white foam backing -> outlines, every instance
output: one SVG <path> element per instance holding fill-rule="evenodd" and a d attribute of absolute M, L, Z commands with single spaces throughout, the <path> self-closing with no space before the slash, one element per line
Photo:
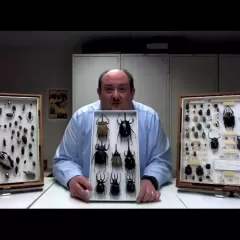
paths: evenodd
<path fill-rule="evenodd" d="M 0 165 L 0 184 L 12 184 L 22 182 L 26 183 L 27 182 L 39 181 L 40 177 L 39 145 L 39 119 L 38 115 L 39 103 L 37 97 L 4 96 L 0 96 L 0 108 L 2 109 L 2 113 L 0 116 L 0 151 L 6 152 L 11 158 L 14 162 L 14 168 L 10 170 L 4 170 Z M 25 173 L 22 171 L 30 171 L 35 173 L 36 177 L 32 179 L 27 178 Z M 15 106 L 16 110 L 13 118 L 6 117 L 6 113 L 12 113 L 12 107 Z M 28 113 L 30 110 L 33 115 L 32 121 L 27 120 Z M 17 142 L 17 134 L 18 130 L 20 134 L 21 143 L 19 145 Z M 22 143 L 22 137 L 24 134 L 27 138 L 27 144 Z M 22 155 L 21 150 L 23 145 L 25 149 L 24 155 Z M 17 157 L 21 158 L 19 164 L 16 163 L 16 159 Z M 3 139 L 6 139 L 6 147 L 4 147 L 3 143 Z M 5 172 L 9 173 L 9 180 L 5 176 Z M 22 131 L 25 127 L 28 130 L 26 134 Z M 11 152 L 11 146 L 14 145 L 14 153 Z M 15 130 L 15 134 L 13 135 L 13 139 L 11 139 L 12 134 L 12 130 Z M 32 150 L 29 149 L 29 143 L 33 144 L 32 145 Z M 18 174 L 15 173 L 16 166 L 18 166 Z M 25 104 L 25 111 L 22 110 L 23 104 Z M 32 125 L 34 126 L 34 131 L 30 130 Z M 31 157 L 29 156 L 29 152 L 32 152 L 33 156 Z M 15 120 L 17 122 L 17 126 L 14 125 Z M 10 128 L 9 125 L 10 122 L 13 124 Z M 19 126 L 23 126 L 20 131 Z M 33 137 L 31 137 L 31 132 L 33 132 Z M 33 166 L 33 162 L 37 163 Z M 24 165 L 24 160 L 27 162 Z M 3 128 L 5 124 L 7 127 Z M 18 117 L 21 116 L 22 120 Z M 10 104 L 7 102 L 10 101 Z"/>
<path fill-rule="evenodd" d="M 91 183 L 94 188 L 90 195 L 90 201 L 136 201 L 137 195 L 139 191 L 140 177 L 139 155 L 138 132 L 138 117 L 136 111 L 96 111 L 94 115 L 93 123 L 92 144 L 91 148 L 92 150 L 91 156 L 90 175 L 89 173 Z M 134 119 L 133 124 L 132 122 L 131 127 L 134 133 L 132 133 L 132 142 L 130 139 L 129 145 L 131 152 L 135 152 L 134 156 L 136 165 L 132 175 L 134 179 L 135 183 L 136 190 L 134 194 L 126 194 L 126 176 L 127 172 L 125 168 L 124 161 L 124 151 L 128 151 L 128 144 L 127 139 L 123 139 L 122 142 L 118 136 L 119 130 L 119 126 L 117 122 L 117 118 L 124 120 L 124 113 L 126 113 L 126 119 L 131 121 L 132 117 Z M 106 152 L 108 156 L 106 171 L 104 166 L 95 165 L 95 161 L 93 157 L 96 151 L 95 148 L 96 143 L 102 143 L 97 140 L 97 127 L 96 122 L 101 114 L 102 112 L 109 120 L 108 129 L 109 127 L 108 137 L 109 141 L 103 141 L 103 143 L 107 148 L 109 143 L 110 145 L 109 149 Z M 117 197 L 113 197 L 110 193 L 110 185 L 111 172 L 121 174 L 120 189 L 120 193 Z M 106 189 L 105 194 L 96 194 L 95 188 L 97 183 L 96 178 L 96 174 L 99 172 L 105 172 L 105 176 L 108 177 L 106 184 L 105 182 Z M 121 154 L 122 162 L 122 168 L 112 168 L 112 164 L 111 161 L 112 155 L 115 151 L 115 145 L 117 142 L 117 151 Z M 107 119 L 104 117 L 104 122 Z M 120 179 L 120 177 L 117 178 Z"/>
<path fill-rule="evenodd" d="M 188 97 L 182 98 L 181 133 L 180 172 L 180 180 L 183 182 L 191 182 L 204 184 L 240 185 L 240 172 L 238 166 L 240 162 L 239 155 L 240 152 L 237 148 L 237 136 L 240 136 L 240 95 L 222 95 L 220 96 L 194 97 Z M 225 128 L 223 120 L 223 114 L 224 110 L 227 106 L 226 103 L 233 110 L 235 118 L 235 125 L 234 129 L 229 128 Z M 219 147 L 217 151 L 212 151 L 210 144 L 212 140 L 208 138 L 219 137 L 218 141 L 219 143 Z M 202 181 L 199 181 L 199 176 L 196 175 L 196 168 L 199 164 L 195 161 L 199 161 L 204 171 L 204 175 L 202 177 Z M 203 101 L 203 115 L 207 117 L 205 123 L 200 115 L 199 117 L 198 111 L 201 109 L 200 107 L 201 101 Z M 185 168 L 189 163 L 192 169 L 192 174 L 186 179 Z M 199 135 L 199 139 L 195 139 L 192 129 L 193 125 L 195 128 L 195 132 L 197 131 Z M 204 130 L 197 130 L 197 125 L 199 122 L 202 126 Z M 189 128 L 190 137 L 186 139 L 186 129 Z M 205 115 L 208 108 L 210 109 L 211 116 L 209 117 Z M 189 115 L 191 121 L 185 122 L 185 116 Z M 190 155 L 186 155 L 186 143 L 188 146 Z M 204 140 L 201 135 L 203 131 L 207 134 Z M 186 104 L 189 103 L 189 113 L 186 112 Z M 211 166 L 210 170 L 206 169 L 206 164 L 210 164 Z M 219 113 L 214 106 L 214 103 L 218 105 Z M 194 122 L 194 116 L 198 116 L 198 121 Z M 192 155 L 195 150 L 197 154 L 196 158 Z M 195 141 L 194 146 L 194 150 L 192 148 L 191 143 Z M 215 125 L 216 121 L 219 121 L 219 127 Z M 200 101 L 197 103 L 191 103 L 191 101 Z M 195 175 L 195 180 L 192 179 L 192 175 Z M 196 109 L 192 108 L 194 104 L 196 105 Z M 210 124 L 210 128 L 207 128 L 207 124 Z M 208 175 L 210 179 L 205 178 Z M 195 115 L 193 112 L 195 109 Z M 200 142 L 200 148 L 198 145 Z"/>

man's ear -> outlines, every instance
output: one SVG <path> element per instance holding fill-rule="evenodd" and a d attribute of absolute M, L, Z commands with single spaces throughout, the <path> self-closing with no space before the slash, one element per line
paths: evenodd
<path fill-rule="evenodd" d="M 97 88 L 97 93 L 100 99 L 100 93 L 101 93 L 99 88 Z"/>
<path fill-rule="evenodd" d="M 134 98 L 135 92 L 135 88 L 133 88 L 132 91 L 132 98 Z"/>

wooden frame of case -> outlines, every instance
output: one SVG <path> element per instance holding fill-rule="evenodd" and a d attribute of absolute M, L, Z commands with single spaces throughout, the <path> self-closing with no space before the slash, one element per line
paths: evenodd
<path fill-rule="evenodd" d="M 0 184 L 0 191 L 4 191 L 9 190 L 9 191 L 19 189 L 29 189 L 36 188 L 44 186 L 44 174 L 43 153 L 43 144 L 42 123 L 42 95 L 40 94 L 31 94 L 11 93 L 0 93 L 0 97 L 18 97 L 35 98 L 38 104 L 38 143 L 39 155 L 37 156 L 39 165 L 38 167 L 39 169 L 39 176 L 38 180 L 34 181 L 29 181 L 12 183 Z"/>
<path fill-rule="evenodd" d="M 179 108 L 178 117 L 178 123 L 177 144 L 177 153 L 176 170 L 177 168 L 176 175 L 176 187 L 180 189 L 190 190 L 197 191 L 208 191 L 224 193 L 225 192 L 235 193 L 239 193 L 240 191 L 240 185 L 217 184 L 196 183 L 186 182 L 181 181 L 181 161 L 182 163 L 181 155 L 182 141 L 181 143 L 182 123 L 182 111 L 183 113 L 182 105 L 182 101 L 184 98 L 207 97 L 211 98 L 212 97 L 221 97 L 235 96 L 240 98 L 240 92 L 214 92 L 216 93 L 192 94 L 185 94 L 180 96 L 178 104 Z"/>

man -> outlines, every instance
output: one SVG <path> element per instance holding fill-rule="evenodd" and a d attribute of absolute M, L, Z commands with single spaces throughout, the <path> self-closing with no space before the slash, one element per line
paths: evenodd
<path fill-rule="evenodd" d="M 66 129 L 62 140 L 57 150 L 54 158 L 53 173 L 55 177 L 63 186 L 68 187 L 72 196 L 87 202 L 89 197 L 88 192 L 94 190 L 87 178 L 89 174 L 91 145 L 92 123 L 93 114 L 95 110 L 137 110 L 139 118 L 138 122 L 139 130 L 139 134 L 138 138 L 139 142 L 140 170 L 141 177 L 140 188 L 136 202 L 149 202 L 158 201 L 160 197 L 159 187 L 170 181 L 172 177 L 172 166 L 169 141 L 163 130 L 157 113 L 151 108 L 133 100 L 135 92 L 133 77 L 128 71 L 115 69 L 114 70 L 106 71 L 100 75 L 97 92 L 101 100 L 81 108 L 74 113 Z"/>

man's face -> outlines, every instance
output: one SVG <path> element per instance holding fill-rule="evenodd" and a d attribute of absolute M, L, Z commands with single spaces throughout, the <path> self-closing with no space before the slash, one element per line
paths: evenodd
<path fill-rule="evenodd" d="M 131 108 L 135 90 L 134 89 L 131 91 L 128 77 L 123 71 L 119 70 L 112 70 L 107 73 L 106 73 L 102 79 L 101 86 L 101 91 L 99 88 L 98 91 L 99 98 L 101 101 L 102 109 L 105 110 L 130 110 Z"/>

